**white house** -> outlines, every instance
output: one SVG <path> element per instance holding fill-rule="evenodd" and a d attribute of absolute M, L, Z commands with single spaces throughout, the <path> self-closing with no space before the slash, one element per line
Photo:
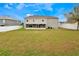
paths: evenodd
<path fill-rule="evenodd" d="M 0 26 L 11 26 L 20 25 L 21 23 L 21 22 L 15 19 L 8 16 L 0 16 Z"/>
<path fill-rule="evenodd" d="M 0 32 L 3 32 L 10 31 L 22 28 L 22 27 L 21 24 L 20 26 L 21 22 L 11 17 L 7 16 L 0 16 Z"/>
<path fill-rule="evenodd" d="M 26 17 L 24 23 L 24 28 L 27 29 L 40 29 L 53 28 L 58 28 L 58 18 L 57 17 L 49 16 L 28 16 L 30 17 Z"/>

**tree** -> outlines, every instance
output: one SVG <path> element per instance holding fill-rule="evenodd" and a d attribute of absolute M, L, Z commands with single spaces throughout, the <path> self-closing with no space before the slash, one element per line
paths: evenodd
<path fill-rule="evenodd" d="M 67 14 L 64 15 L 69 19 L 74 20 L 77 22 L 78 22 L 77 27 L 77 31 L 79 29 L 79 6 L 78 6 L 74 8 L 73 11 Z"/>
<path fill-rule="evenodd" d="M 79 28 L 79 7 L 75 7 L 72 14 L 72 18 L 78 22 L 77 27 L 77 31 Z"/>

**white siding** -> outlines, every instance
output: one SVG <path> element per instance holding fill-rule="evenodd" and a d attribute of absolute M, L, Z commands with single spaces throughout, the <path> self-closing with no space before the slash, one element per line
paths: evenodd
<path fill-rule="evenodd" d="M 5 24 L 5 20 L 3 20 L 4 25 Z"/>
<path fill-rule="evenodd" d="M 47 27 L 58 28 L 58 20 L 56 19 L 48 19 L 47 22 Z"/>
<path fill-rule="evenodd" d="M 0 25 L 4 25 L 4 20 L 1 19 L 0 21 Z"/>
<path fill-rule="evenodd" d="M 62 28 L 75 30 L 77 29 L 77 23 L 69 24 L 71 23 L 62 23 L 64 24 L 60 24 L 61 29 Z"/>
<path fill-rule="evenodd" d="M 46 18 L 40 17 L 42 18 L 37 17 L 33 18 L 35 17 L 31 18 L 33 17 L 29 18 L 29 17 L 25 20 L 24 25 L 25 29 L 26 28 L 26 24 L 46 24 L 46 27 L 45 28 L 51 27 L 54 28 L 58 28 L 58 19 L 57 19 L 53 18 L 55 19 L 50 18 Z M 27 20 L 28 20 L 28 21 L 27 22 Z M 43 20 L 45 21 L 42 21 Z"/>
<path fill-rule="evenodd" d="M 46 24 L 46 19 L 28 19 L 27 18 L 26 23 L 29 24 Z M 27 21 L 28 20 L 28 23 Z M 42 21 L 43 20 L 45 21 Z"/>

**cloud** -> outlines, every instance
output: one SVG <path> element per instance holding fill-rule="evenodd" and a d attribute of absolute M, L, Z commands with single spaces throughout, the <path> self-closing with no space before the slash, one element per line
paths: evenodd
<path fill-rule="evenodd" d="M 30 4 L 20 3 L 16 5 L 16 9 L 18 10 L 22 10 L 24 8 L 30 8 L 31 7 L 34 11 L 38 12 L 36 11 L 45 10 L 52 11 L 53 10 L 52 6 L 55 4 L 47 3 L 34 3 Z M 5 8 L 10 9 L 14 7 L 11 7 L 15 4 L 13 3 L 8 3 L 10 4 L 6 4 L 5 7 Z"/>
<path fill-rule="evenodd" d="M 23 8 L 27 5 L 23 3 L 16 4 L 18 3 L 9 3 L 4 6 L 4 7 L 8 9 L 12 9 L 14 7 L 18 10 L 24 9 Z"/>
<path fill-rule="evenodd" d="M 11 6 L 15 4 L 13 3 L 9 3 L 10 6 L 11 4 Z"/>
<path fill-rule="evenodd" d="M 38 11 L 40 10 L 33 10 L 37 12 Z"/>
<path fill-rule="evenodd" d="M 42 9 L 50 11 L 54 10 L 53 9 L 52 6 L 55 4 L 47 3 L 45 4 L 37 4 L 39 10 L 39 7 L 42 11 Z"/>
<path fill-rule="evenodd" d="M 3 7 L 7 9 L 12 9 L 11 5 L 10 7 L 9 4 L 7 4 Z"/>
<path fill-rule="evenodd" d="M 55 16 L 59 18 L 59 21 L 63 21 L 61 22 L 66 21 L 67 21 L 67 18 L 62 14 L 57 15 Z"/>
<path fill-rule="evenodd" d="M 63 7 L 59 8 L 60 9 L 57 8 L 56 10 L 58 15 L 59 14 L 65 14 L 71 12 L 72 9 L 73 11 L 73 8 L 69 9 L 70 8 L 67 9 Z"/>
<path fill-rule="evenodd" d="M 59 8 L 56 9 L 58 14 L 65 13 L 66 9 L 64 8 L 60 8 L 58 9 Z"/>
<path fill-rule="evenodd" d="M 55 5 L 53 4 L 45 4 L 44 7 L 45 10 L 52 11 L 53 10 L 52 5 Z"/>
<path fill-rule="evenodd" d="M 46 10 L 51 11 L 53 10 L 52 6 L 55 4 L 47 3 L 31 3 L 33 4 L 29 4 L 25 5 L 26 8 L 30 7 L 35 11 L 40 10 L 38 11 L 42 10 Z"/>
<path fill-rule="evenodd" d="M 29 5 L 25 5 L 26 8 L 30 6 Z"/>
<path fill-rule="evenodd" d="M 31 10 L 36 11 L 36 12 L 41 10 L 45 10 L 52 11 L 53 10 L 52 5 L 53 5 L 55 4 L 47 3 L 18 3 L 20 4 L 16 4 L 16 8 L 17 10 L 21 10 L 25 8 L 28 9 L 26 8 L 30 9 L 31 7 Z M 13 3 L 9 3 L 7 7 L 8 8 L 14 5 Z"/>
<path fill-rule="evenodd" d="M 26 14 L 26 17 L 35 15 L 33 14 Z"/>
<path fill-rule="evenodd" d="M 23 3 L 21 3 L 17 5 L 16 9 L 20 10 L 24 8 L 25 6 L 25 4 Z"/>

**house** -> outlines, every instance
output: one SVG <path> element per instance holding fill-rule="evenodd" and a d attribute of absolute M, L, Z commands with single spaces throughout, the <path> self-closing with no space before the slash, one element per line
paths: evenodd
<path fill-rule="evenodd" d="M 26 17 L 24 23 L 24 28 L 27 29 L 40 29 L 53 28 L 58 28 L 58 18 L 57 17 L 49 16 L 28 16 L 30 17 Z"/>
<path fill-rule="evenodd" d="M 20 25 L 21 23 L 21 22 L 15 19 L 8 16 L 0 16 L 0 26 L 9 26 Z"/>
<path fill-rule="evenodd" d="M 67 23 L 76 23 L 77 21 L 73 19 L 73 20 L 69 18 L 67 19 Z"/>

